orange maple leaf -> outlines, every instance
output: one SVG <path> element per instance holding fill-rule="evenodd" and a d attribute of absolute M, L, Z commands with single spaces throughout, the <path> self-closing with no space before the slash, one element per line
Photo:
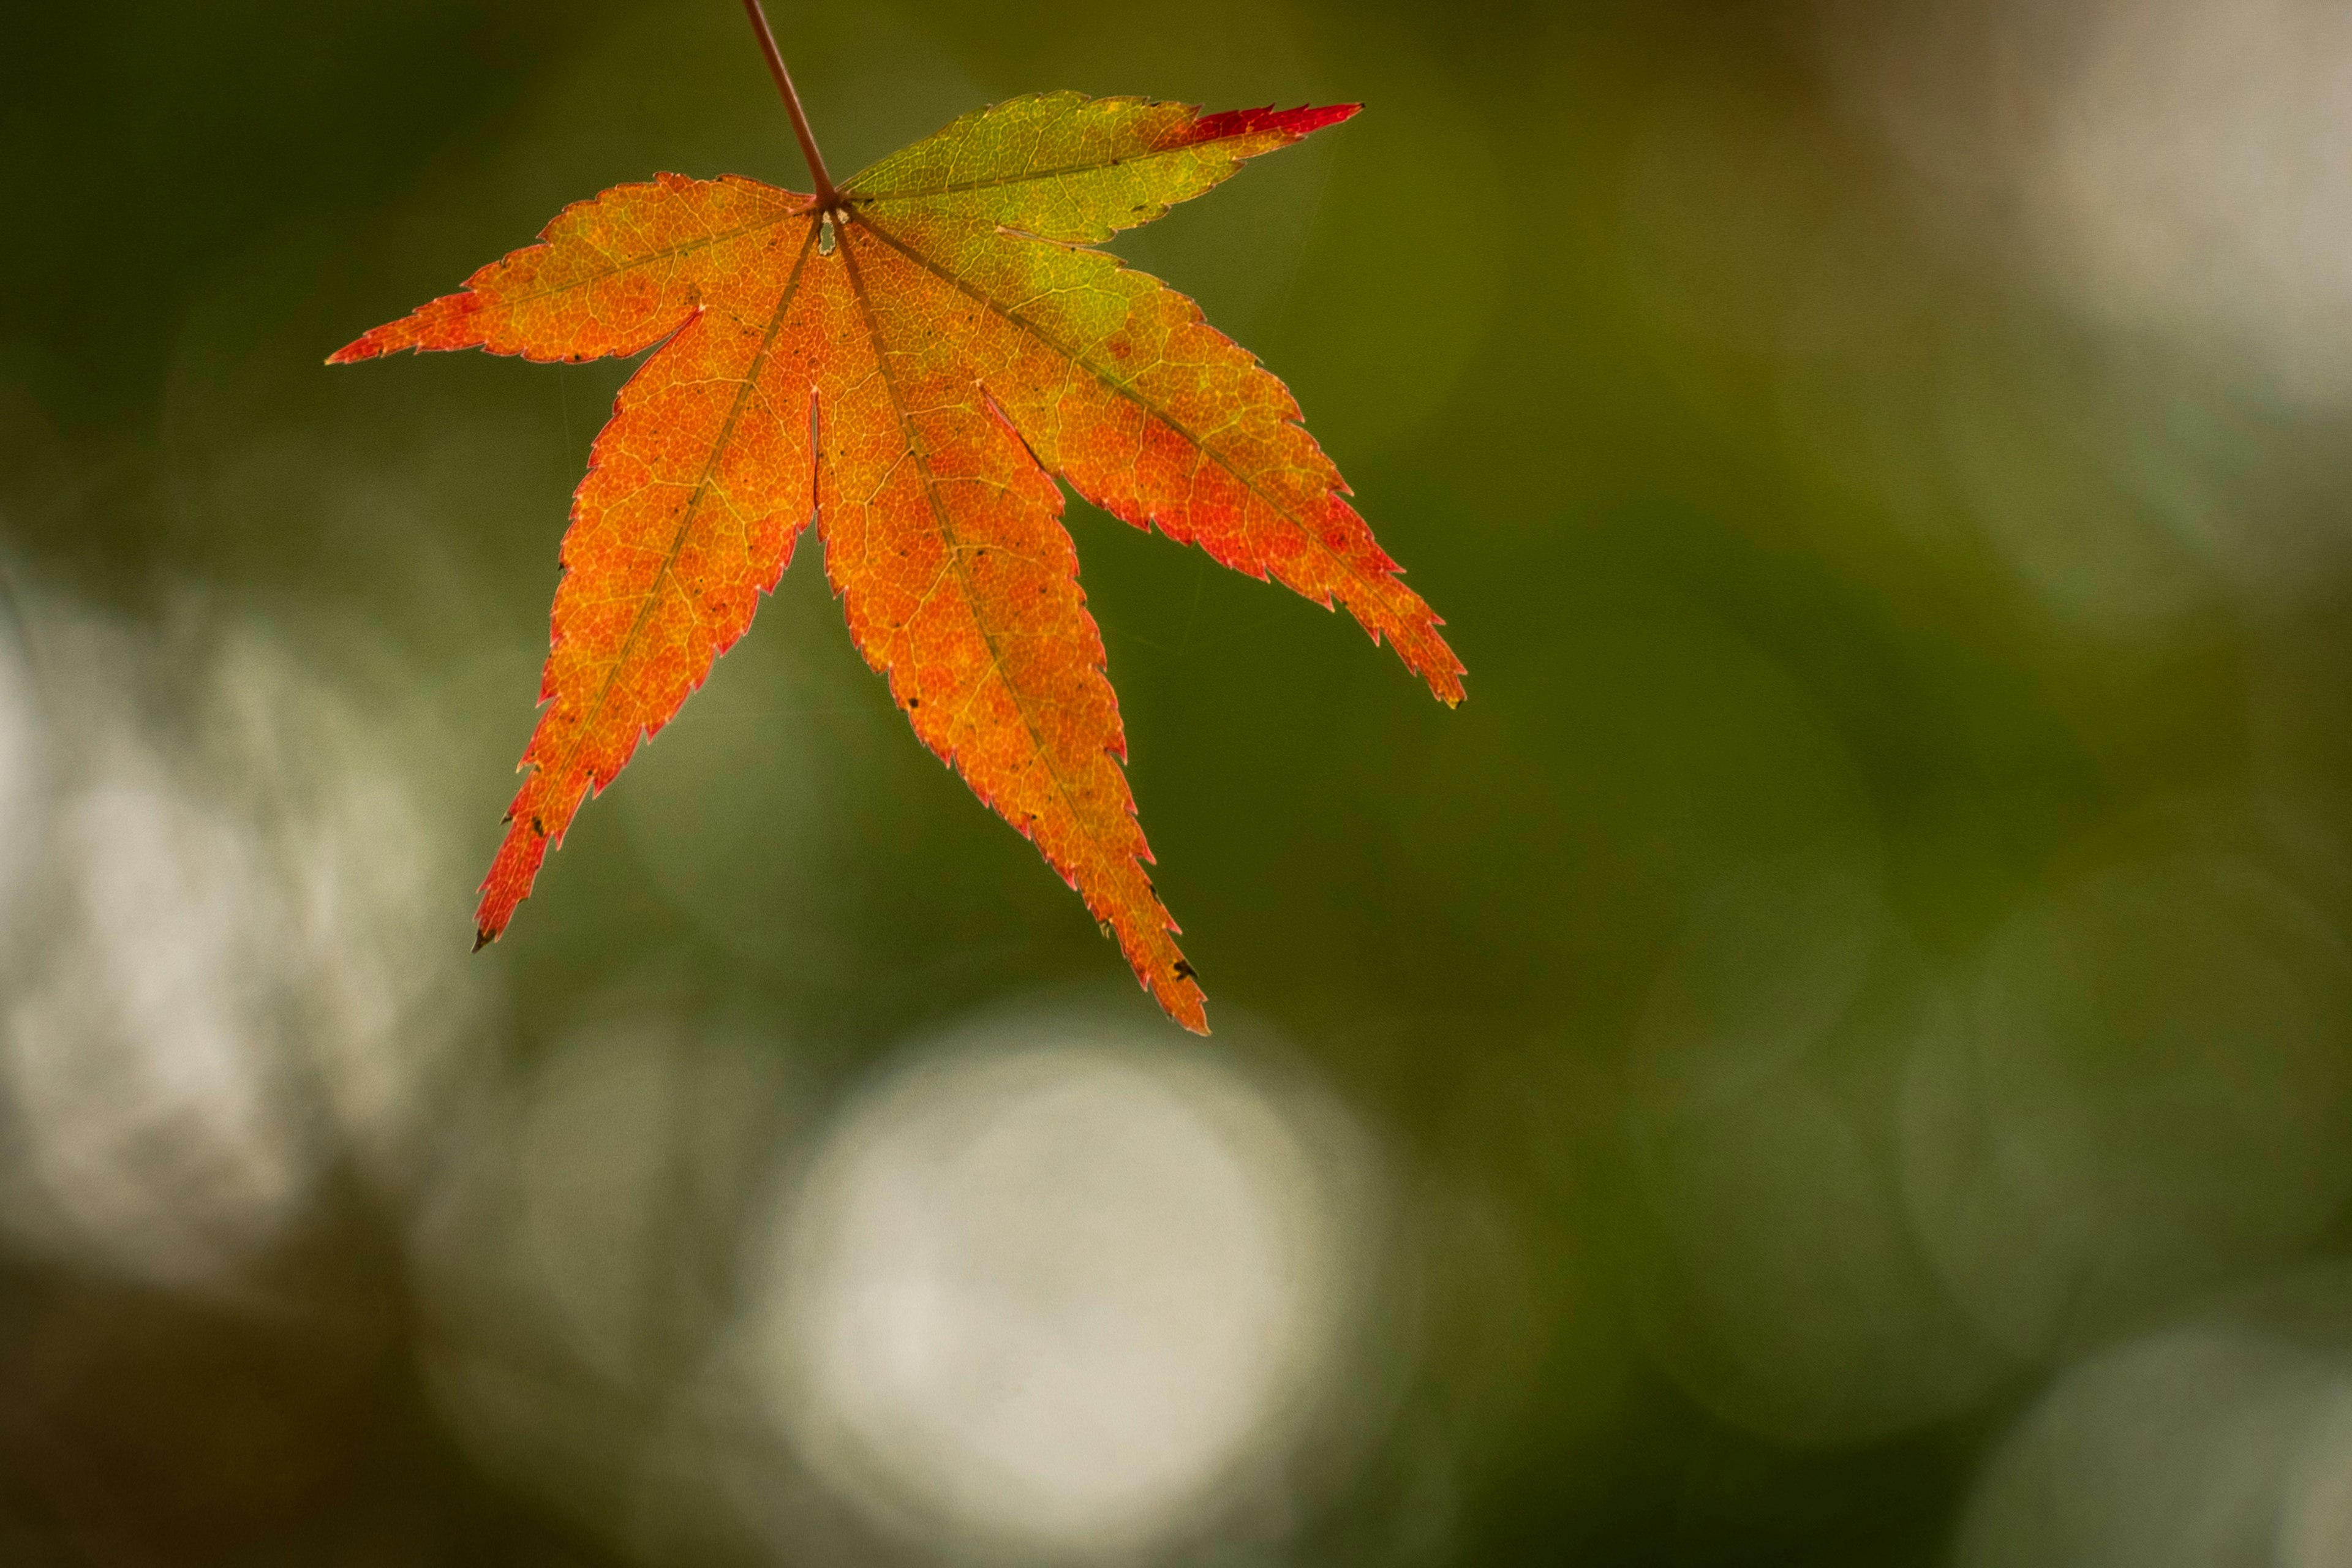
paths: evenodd
<path fill-rule="evenodd" d="M 1204 1032 L 1202 994 L 1143 866 L 1152 861 L 1124 773 L 1125 740 L 1098 632 L 1086 607 L 1055 476 L 1100 509 L 1352 615 L 1451 704 L 1460 700 L 1462 666 L 1357 512 L 1285 386 L 1181 295 L 1090 247 L 1229 178 L 1242 162 L 1352 116 L 1358 106 L 1202 114 L 1182 104 L 1053 93 L 1016 99 L 971 114 L 834 186 L 755 0 L 745 0 L 811 165 L 813 195 L 733 177 L 617 185 L 562 213 L 536 243 L 479 270 L 464 289 L 362 336 L 330 359 L 341 364 L 405 349 L 481 348 L 543 362 L 655 352 L 626 384 L 593 449 L 564 541 L 540 718 L 477 918 L 480 942 L 499 937 L 586 794 L 603 790 L 744 632 L 813 518 L 853 637 L 923 740 L 1076 889 L 1165 1012 Z"/>

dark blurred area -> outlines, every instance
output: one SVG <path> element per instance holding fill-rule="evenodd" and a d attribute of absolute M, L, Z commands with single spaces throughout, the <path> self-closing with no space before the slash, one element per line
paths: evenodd
<path fill-rule="evenodd" d="M 469 958 L 470 911 L 529 727 L 567 500 L 626 367 L 436 356 L 330 372 L 323 355 L 529 239 L 564 204 L 659 170 L 805 183 L 788 126 L 733 0 L 35 5 L 0 20 L 0 1561 L 10 1564 L 1567 1563 L 1832 1568 L 2338 1568 L 2352 1562 L 2352 13 L 2336 0 L 1668 0 L 1645 4 L 771 5 L 831 164 L 850 171 L 987 101 L 1052 88 L 1238 106 L 1363 100 L 1367 112 L 1118 242 L 1283 375 L 1470 668 L 1470 701 L 1448 713 L 1345 620 L 1073 504 L 1070 517 L 1129 726 L 1134 787 L 1219 1032 L 1197 1043 L 1158 1017 L 1073 895 L 917 743 L 855 651 L 808 551 L 704 690 L 581 820 L 504 942 Z"/>

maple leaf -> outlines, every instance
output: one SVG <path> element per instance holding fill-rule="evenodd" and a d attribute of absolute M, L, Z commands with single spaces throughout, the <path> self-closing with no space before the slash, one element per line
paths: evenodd
<path fill-rule="evenodd" d="M 925 742 L 1075 888 L 1165 1012 L 1205 1032 L 1202 991 L 1144 867 L 1152 861 L 1124 773 L 1125 739 L 1098 631 L 1086 607 L 1055 477 L 1102 510 L 1354 616 L 1451 705 L 1464 668 L 1361 519 L 1284 385 L 1170 288 L 1091 247 L 1221 183 L 1247 160 L 1352 116 L 1358 106 L 1202 114 L 1186 105 L 1063 92 L 1024 97 L 971 113 L 835 187 L 755 0 L 745 0 L 818 188 L 803 195 L 735 176 L 621 184 L 564 210 L 532 245 L 478 271 L 462 289 L 365 334 L 329 360 L 341 364 L 402 350 L 478 348 L 546 362 L 654 352 L 622 389 L 572 502 L 536 730 L 477 916 L 480 945 L 499 936 L 581 804 L 677 712 L 779 581 L 803 525 L 814 520 L 852 637 Z"/>

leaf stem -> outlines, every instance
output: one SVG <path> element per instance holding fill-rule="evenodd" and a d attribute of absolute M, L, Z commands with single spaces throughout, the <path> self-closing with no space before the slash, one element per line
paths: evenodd
<path fill-rule="evenodd" d="M 830 177 L 794 85 L 759 0 L 742 0 L 766 60 L 788 110 L 799 142 L 815 186 L 815 207 L 818 212 L 829 212 L 840 205 L 838 193 Z"/>

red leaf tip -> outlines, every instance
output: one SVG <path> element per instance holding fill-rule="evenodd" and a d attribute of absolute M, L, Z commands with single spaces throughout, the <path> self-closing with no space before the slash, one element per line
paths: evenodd
<path fill-rule="evenodd" d="M 1307 107 L 1279 110 L 1270 107 L 1223 111 L 1201 117 L 1192 123 L 1182 141 L 1187 143 L 1270 133 L 1279 134 L 1294 141 L 1353 117 L 1363 106 L 1360 103 Z"/>

